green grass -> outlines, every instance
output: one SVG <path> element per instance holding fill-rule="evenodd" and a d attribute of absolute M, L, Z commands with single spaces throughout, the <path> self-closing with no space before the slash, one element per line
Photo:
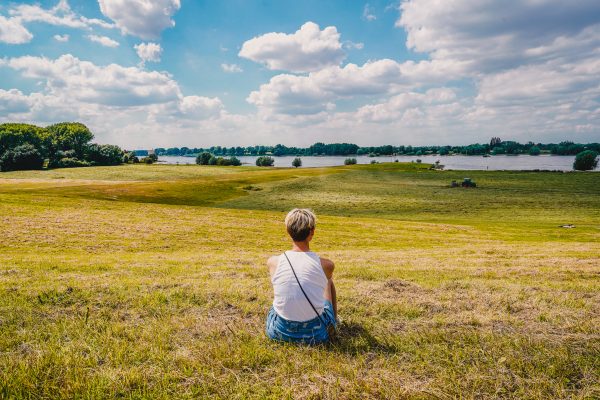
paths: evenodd
<path fill-rule="evenodd" d="M 330 168 L 275 169 L 148 165 L 2 173 L 0 184 L 0 398 L 481 398 L 596 398 L 600 397 L 600 173 L 550 173 L 429 171 L 414 163 Z M 335 261 L 341 323 L 339 344 L 311 348 L 270 342 L 264 335 L 264 321 L 272 296 L 265 263 L 268 256 L 282 252 L 288 245 L 282 221 L 286 211 L 295 206 L 311 206 L 320 218 L 313 249 Z M 478 189 L 449 188 L 450 180 L 473 177 Z M 573 230 L 558 226 L 574 223 Z"/>

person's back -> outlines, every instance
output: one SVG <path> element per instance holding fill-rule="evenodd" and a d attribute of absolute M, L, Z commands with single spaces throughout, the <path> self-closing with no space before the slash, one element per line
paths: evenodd
<path fill-rule="evenodd" d="M 303 252 L 289 251 L 284 254 L 280 255 L 276 270 L 271 279 L 274 291 L 273 307 L 280 316 L 288 320 L 304 322 L 315 318 L 315 313 L 308 303 L 290 267 L 287 257 L 292 264 L 304 291 L 319 314 L 323 312 L 325 300 L 323 294 L 326 288 L 328 280 L 323 270 L 319 256 L 313 252 Z"/>
<path fill-rule="evenodd" d="M 334 264 L 329 260 L 321 258 L 315 253 L 310 251 L 309 244 L 314 234 L 315 224 L 315 215 L 309 210 L 294 209 L 286 217 L 286 228 L 293 241 L 293 246 L 292 250 L 270 258 L 268 264 L 274 291 L 274 299 L 272 307 L 267 318 L 266 331 L 270 338 L 277 340 L 311 343 L 321 343 L 330 340 L 336 324 L 336 317 L 337 313 L 335 288 L 332 278 Z"/>

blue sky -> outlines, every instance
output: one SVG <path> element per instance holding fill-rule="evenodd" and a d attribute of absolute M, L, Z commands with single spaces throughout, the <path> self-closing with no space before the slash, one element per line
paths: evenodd
<path fill-rule="evenodd" d="M 380 1 L 269 1 L 113 0 L 85 1 L 48 0 L 40 1 L 1 2 L 0 8 L 0 122 L 17 121 L 45 124 L 74 119 L 89 125 L 99 142 L 115 143 L 127 147 L 235 145 L 271 144 L 308 145 L 316 141 L 373 144 L 460 144 L 488 141 L 490 136 L 523 141 L 600 141 L 600 3 L 584 0 L 572 4 L 554 0 L 527 0 L 510 2 L 459 0 L 441 3 L 434 0 Z"/>

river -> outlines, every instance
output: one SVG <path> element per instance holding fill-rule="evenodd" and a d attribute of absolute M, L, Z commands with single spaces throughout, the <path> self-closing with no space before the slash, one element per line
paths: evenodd
<path fill-rule="evenodd" d="M 419 159 L 424 163 L 435 163 L 438 159 L 445 169 L 460 170 L 550 170 L 571 171 L 575 156 L 542 155 L 538 156 L 520 155 L 516 156 L 498 155 L 488 157 L 456 155 L 443 156 L 435 155 L 426 155 L 424 156 L 383 156 L 377 157 L 359 156 L 351 157 L 357 159 L 357 164 L 368 164 L 375 160 L 379 162 L 391 162 L 397 160 L 401 162 L 410 162 Z M 319 167 L 344 165 L 344 160 L 350 157 L 344 156 L 303 156 L 302 161 L 302 167 Z M 159 162 L 170 164 L 195 164 L 195 157 L 167 156 L 159 156 Z M 294 156 L 283 156 L 279 157 L 273 157 L 275 161 L 275 167 L 290 167 Z M 243 165 L 255 165 L 256 156 L 240 156 Z"/>

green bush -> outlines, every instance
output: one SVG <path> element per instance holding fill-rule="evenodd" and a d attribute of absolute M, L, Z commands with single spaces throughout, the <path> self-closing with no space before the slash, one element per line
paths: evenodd
<path fill-rule="evenodd" d="M 259 166 L 273 166 L 275 161 L 272 157 L 266 156 L 261 156 L 256 159 L 256 165 Z"/>
<path fill-rule="evenodd" d="M 27 143 L 19 146 L 17 146 L 4 152 L 0 158 L 0 171 L 30 170 L 43 169 L 44 159 L 38 150 L 32 145 Z"/>
<path fill-rule="evenodd" d="M 153 164 L 154 162 L 153 158 L 147 156 L 147 157 L 142 158 L 141 162 L 145 163 L 146 164 Z"/>
<path fill-rule="evenodd" d="M 53 164 L 54 169 L 55 168 L 68 168 L 85 167 L 92 166 L 89 162 L 72 157 L 65 157 L 58 160 Z"/>
<path fill-rule="evenodd" d="M 230 159 L 230 165 L 235 166 L 241 166 L 242 164 L 242 163 L 237 157 L 233 156 Z"/>
<path fill-rule="evenodd" d="M 292 161 L 292 166 L 297 168 L 301 166 L 302 164 L 301 158 L 297 157 Z"/>
<path fill-rule="evenodd" d="M 574 169 L 583 171 L 596 169 L 598 163 L 597 156 L 598 158 L 598 152 L 590 150 L 586 150 L 577 154 L 574 161 L 573 166 Z"/>
<path fill-rule="evenodd" d="M 196 157 L 196 164 L 201 165 L 209 165 L 209 162 L 212 156 L 211 154 L 207 152 L 203 152 Z"/>
<path fill-rule="evenodd" d="M 540 154 L 541 152 L 540 148 L 536 146 L 532 146 L 528 151 L 529 155 L 534 156 L 536 156 Z"/>
<path fill-rule="evenodd" d="M 85 160 L 95 165 L 107 166 L 114 165 L 120 165 L 123 161 L 123 151 L 120 147 L 113 145 L 108 145 L 90 144 L 85 150 Z"/>
<path fill-rule="evenodd" d="M 346 160 L 345 158 L 344 164 L 347 165 L 353 165 L 357 164 L 357 159 L 355 158 L 347 158 Z"/>

